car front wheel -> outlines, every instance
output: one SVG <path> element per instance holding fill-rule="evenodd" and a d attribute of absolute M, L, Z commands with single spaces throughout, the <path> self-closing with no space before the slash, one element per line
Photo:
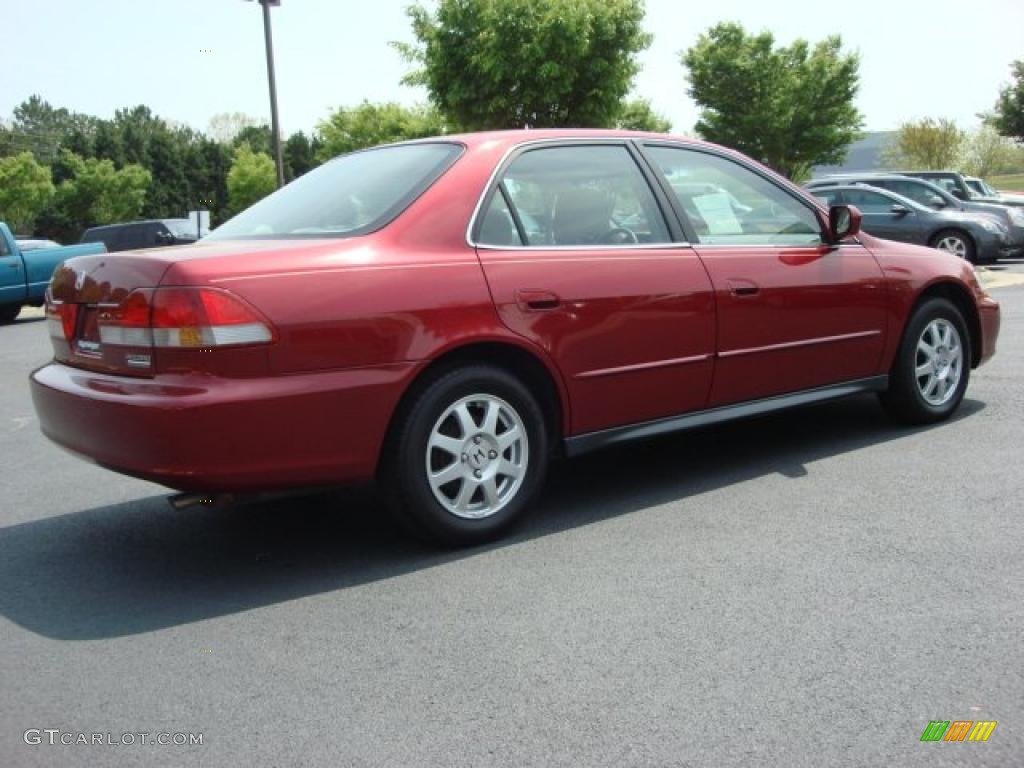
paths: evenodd
<path fill-rule="evenodd" d="M 481 543 L 500 536 L 526 514 L 544 479 L 548 454 L 548 439 L 543 412 L 531 392 L 515 377 L 501 368 L 474 364 L 446 372 L 421 389 L 401 416 L 391 444 L 388 470 L 384 473 L 385 490 L 395 511 L 421 535 L 445 545 L 469 545 Z"/>
<path fill-rule="evenodd" d="M 916 424 L 932 423 L 946 419 L 957 409 L 965 393 L 970 376 L 971 342 L 964 319 L 959 309 L 945 298 L 930 298 L 915 309 L 907 325 L 890 374 L 889 390 L 881 395 L 882 402 L 888 412 L 899 421 Z"/>

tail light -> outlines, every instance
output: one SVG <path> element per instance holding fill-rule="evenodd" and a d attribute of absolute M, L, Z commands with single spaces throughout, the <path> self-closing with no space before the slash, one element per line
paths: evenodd
<path fill-rule="evenodd" d="M 116 307 L 103 309 L 97 320 L 101 344 L 135 347 L 177 348 L 209 348 L 270 343 L 276 337 L 269 323 L 259 312 L 237 296 L 221 289 L 202 287 L 163 287 L 154 289 L 135 289 Z"/>
<path fill-rule="evenodd" d="M 45 308 L 45 313 L 49 334 L 52 338 L 68 342 L 72 340 L 76 329 L 78 304 L 55 301 L 47 294 Z"/>

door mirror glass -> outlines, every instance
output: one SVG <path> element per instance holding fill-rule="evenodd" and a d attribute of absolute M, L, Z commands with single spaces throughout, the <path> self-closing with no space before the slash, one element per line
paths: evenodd
<path fill-rule="evenodd" d="M 846 238 L 854 236 L 859 233 L 862 216 L 860 212 L 856 207 L 847 205 L 839 205 L 830 207 L 829 214 L 830 239 L 833 244 L 838 243 Z"/>

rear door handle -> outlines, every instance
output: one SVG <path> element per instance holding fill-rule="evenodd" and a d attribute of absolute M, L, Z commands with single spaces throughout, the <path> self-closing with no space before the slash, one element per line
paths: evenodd
<path fill-rule="evenodd" d="M 750 281 L 737 279 L 727 281 L 728 286 L 731 294 L 737 297 L 745 297 L 757 295 L 760 289 L 758 285 Z"/>
<path fill-rule="evenodd" d="M 518 306 L 525 311 L 542 311 L 555 309 L 560 306 L 560 299 L 555 292 L 539 290 L 518 290 L 515 295 Z"/>

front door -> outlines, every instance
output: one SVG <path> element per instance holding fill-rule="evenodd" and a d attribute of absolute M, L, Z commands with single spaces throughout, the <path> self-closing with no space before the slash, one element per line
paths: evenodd
<path fill-rule="evenodd" d="M 808 389 L 878 374 L 885 340 L 886 306 L 882 271 L 870 252 L 854 241 L 835 247 L 824 244 L 822 218 L 811 204 L 769 176 L 730 157 L 707 149 L 651 142 L 643 150 L 672 194 L 713 283 L 718 311 L 716 365 L 710 405 L 717 406 Z"/>
<path fill-rule="evenodd" d="M 572 432 L 576 434 L 668 416 L 705 407 L 711 384 L 714 348 L 714 306 L 710 281 L 694 249 L 677 243 L 678 224 L 670 224 L 654 191 L 634 149 L 625 141 L 544 143 L 524 147 L 506 163 L 486 197 L 474 233 L 477 250 L 500 317 L 507 327 L 545 349 L 561 371 L 572 400 Z"/>
<path fill-rule="evenodd" d="M 0 304 L 20 302 L 26 297 L 26 278 L 24 265 L 20 255 L 11 252 L 3 233 L 0 233 Z"/>

